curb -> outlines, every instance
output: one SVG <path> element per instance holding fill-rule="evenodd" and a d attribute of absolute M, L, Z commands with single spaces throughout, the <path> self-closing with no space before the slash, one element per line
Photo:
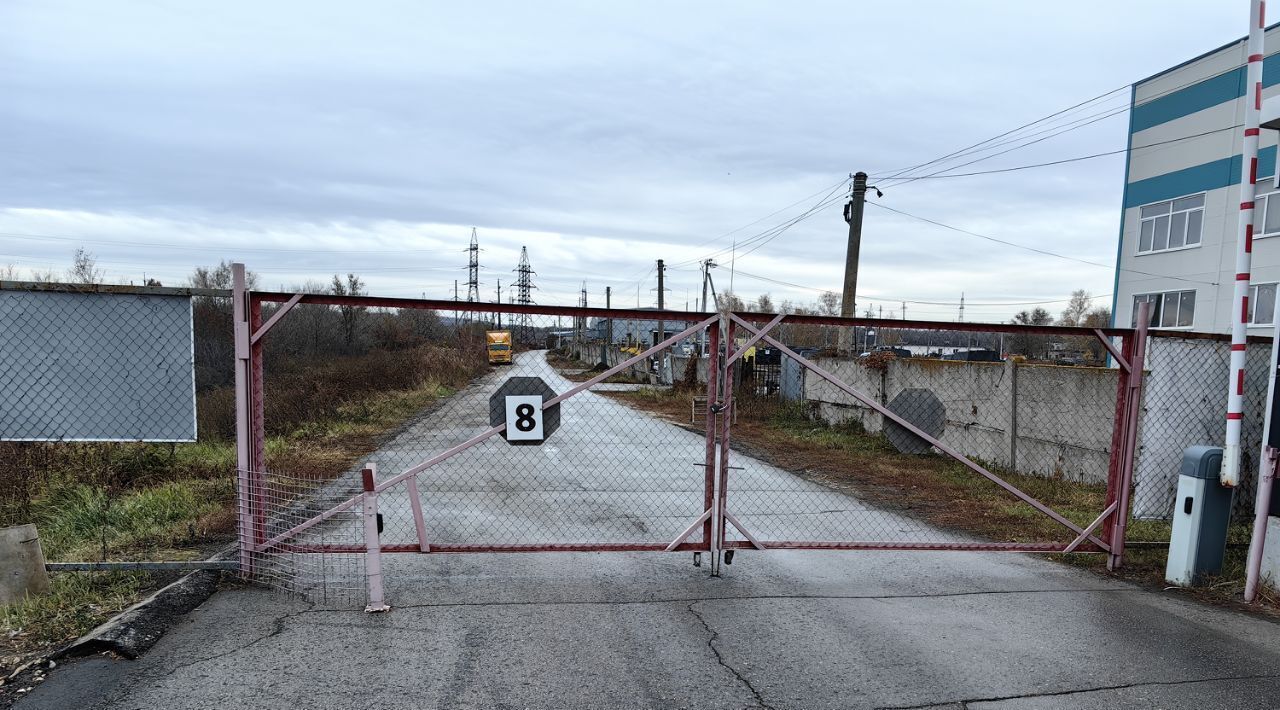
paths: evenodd
<path fill-rule="evenodd" d="M 75 658 L 108 651 L 133 661 L 150 649 L 177 621 L 203 603 L 217 590 L 221 576 L 220 570 L 196 570 L 163 587 L 47 657 L 51 659 Z M 213 556 L 210 561 L 226 558 L 236 548 L 232 546 Z"/>

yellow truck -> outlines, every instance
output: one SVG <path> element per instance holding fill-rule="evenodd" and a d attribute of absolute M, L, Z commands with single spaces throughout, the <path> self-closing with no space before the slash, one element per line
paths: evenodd
<path fill-rule="evenodd" d="M 488 364 L 512 364 L 512 339 L 510 331 L 486 331 Z"/>

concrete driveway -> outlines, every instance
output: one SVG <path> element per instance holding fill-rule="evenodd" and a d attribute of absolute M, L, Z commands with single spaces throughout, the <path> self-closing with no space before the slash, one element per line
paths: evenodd
<path fill-rule="evenodd" d="M 1280 708 L 1280 625 L 1147 591 L 1038 558 L 1006 553 L 742 552 L 719 579 L 692 565 L 688 553 L 384 555 L 390 613 L 374 616 L 252 588 L 220 591 L 138 661 L 91 658 L 59 669 L 18 708 L 296 708 L 466 707 L 807 708 L 945 707 L 954 708 Z M 541 448 L 516 448 L 498 440 L 481 446 L 419 479 L 433 541 L 523 542 L 668 540 L 701 513 L 703 439 L 589 392 L 566 403 L 561 431 Z M 862 532 L 912 539 L 956 539 L 949 534 L 879 510 L 738 455 L 743 523 L 781 537 Z M 539 353 L 528 353 L 512 368 L 461 393 L 399 434 L 375 456 L 386 472 L 483 427 L 488 407 L 481 407 L 498 380 L 511 374 L 538 374 L 560 392 L 570 385 L 549 371 Z M 387 535 L 412 536 L 405 496 L 386 496 Z"/>

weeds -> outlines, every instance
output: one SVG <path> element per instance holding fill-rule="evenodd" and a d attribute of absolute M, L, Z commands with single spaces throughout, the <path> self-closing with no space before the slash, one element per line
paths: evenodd
<path fill-rule="evenodd" d="M 229 387 L 213 387 L 197 394 L 199 442 L 179 444 L 0 443 L 0 526 L 36 522 L 46 557 L 53 561 L 124 559 L 194 559 L 234 540 L 235 502 L 234 394 Z M 268 363 L 266 384 L 267 428 L 266 455 L 269 469 L 320 479 L 337 475 L 376 447 L 379 437 L 434 401 L 452 393 L 489 369 L 482 350 L 427 345 L 403 350 L 369 352 L 365 355 Z M 0 658 L 75 637 L 136 600 L 158 578 L 144 573 L 65 573 L 52 576 L 52 593 L 0 609 Z"/>

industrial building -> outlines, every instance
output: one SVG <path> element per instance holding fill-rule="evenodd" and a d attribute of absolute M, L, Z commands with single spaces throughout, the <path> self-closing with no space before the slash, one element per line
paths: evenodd
<path fill-rule="evenodd" d="M 1246 42 L 1243 38 L 1135 83 L 1132 89 L 1126 172 L 1112 312 L 1115 325 L 1132 326 L 1137 303 L 1152 302 L 1152 327 L 1230 333 L 1242 156 L 1242 129 L 1246 97 Z M 1260 142 L 1251 285 L 1248 304 L 1251 335 L 1271 335 L 1276 285 L 1280 280 L 1280 192 L 1275 189 L 1276 131 L 1262 130 Z M 1263 98 L 1280 93 L 1280 52 L 1264 57 Z M 1280 23 L 1266 29 L 1266 47 L 1280 49 Z"/>

